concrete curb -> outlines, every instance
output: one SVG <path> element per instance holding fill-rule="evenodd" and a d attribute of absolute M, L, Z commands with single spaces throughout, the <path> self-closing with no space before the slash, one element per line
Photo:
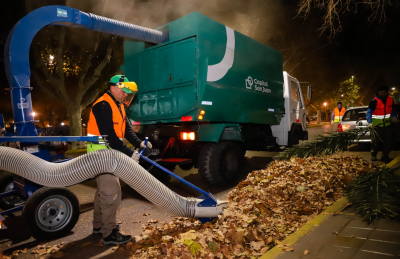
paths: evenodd
<path fill-rule="evenodd" d="M 323 221 L 334 213 L 342 209 L 348 202 L 347 197 L 342 197 L 337 201 L 311 220 L 309 221 L 294 233 L 290 235 L 284 240 L 283 239 L 282 244 L 288 244 L 288 247 L 292 246 L 295 243 L 303 236 L 305 235 L 323 222 Z M 274 258 L 283 252 L 284 250 L 275 246 L 270 250 L 260 257 L 260 259 L 269 259 Z"/>
<path fill-rule="evenodd" d="M 330 216 L 334 213 L 341 210 L 348 202 L 347 197 L 343 197 L 330 206 L 324 211 L 318 215 L 308 222 L 294 233 L 290 235 L 284 240 L 283 239 L 282 244 L 289 244 L 286 246 L 290 247 L 295 244 L 298 240 L 312 230 Z M 284 252 L 284 249 L 275 246 L 270 250 L 260 257 L 260 259 L 270 259 L 274 258 Z M 385 166 L 392 168 L 396 166 L 394 165 L 400 166 L 400 154 Z"/>

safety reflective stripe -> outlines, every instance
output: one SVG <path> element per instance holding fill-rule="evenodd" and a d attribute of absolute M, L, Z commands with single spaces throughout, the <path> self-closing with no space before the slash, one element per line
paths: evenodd
<path fill-rule="evenodd" d="M 391 114 L 388 114 L 384 115 L 372 115 L 372 123 L 373 125 L 377 125 L 381 127 L 389 126 L 390 124 L 390 119 L 389 121 L 390 115 Z"/>
<path fill-rule="evenodd" d="M 340 119 L 343 117 L 341 116 L 335 116 L 334 118 L 334 122 L 340 122 Z"/>
<path fill-rule="evenodd" d="M 390 114 L 385 114 L 387 115 L 372 115 L 372 118 L 379 119 L 386 119 L 390 117 Z"/>

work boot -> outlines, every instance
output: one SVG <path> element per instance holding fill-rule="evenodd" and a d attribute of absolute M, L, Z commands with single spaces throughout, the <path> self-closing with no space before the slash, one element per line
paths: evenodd
<path fill-rule="evenodd" d="M 101 234 L 100 230 L 102 229 L 100 228 L 93 228 L 93 234 Z M 115 227 L 119 232 L 120 228 L 120 224 L 116 224 L 116 227 Z"/>
<path fill-rule="evenodd" d="M 132 236 L 130 235 L 124 235 L 119 232 L 119 229 L 115 228 L 110 235 L 103 239 L 102 241 L 104 245 L 120 245 L 128 243 L 130 240 L 131 242 Z"/>

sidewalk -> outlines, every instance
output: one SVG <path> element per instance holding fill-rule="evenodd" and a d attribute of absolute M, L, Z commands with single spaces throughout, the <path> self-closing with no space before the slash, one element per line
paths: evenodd
<path fill-rule="evenodd" d="M 284 252 L 275 258 L 280 259 L 309 258 L 322 259 L 376 259 L 397 258 L 400 253 L 400 222 L 391 222 L 385 219 L 381 219 L 371 225 L 361 221 L 361 219 L 354 215 L 353 207 L 349 207 L 340 212 L 330 216 L 313 230 L 298 240 L 293 247 L 293 252 Z M 305 255 L 306 251 L 310 252 Z"/>
<path fill-rule="evenodd" d="M 277 250 L 268 252 L 260 258 L 292 259 L 299 258 L 330 259 L 382 259 L 399 258 L 400 254 L 400 221 L 390 221 L 385 219 L 381 219 L 370 225 L 362 221 L 360 217 L 356 216 L 352 207 L 347 205 L 347 198 L 343 198 L 333 205 L 333 211 L 328 210 L 318 216 L 294 234 L 283 241 L 283 244 L 288 243 L 293 246 L 293 251 L 283 252 Z M 398 156 L 387 166 L 394 168 L 400 166 L 400 156 Z"/>

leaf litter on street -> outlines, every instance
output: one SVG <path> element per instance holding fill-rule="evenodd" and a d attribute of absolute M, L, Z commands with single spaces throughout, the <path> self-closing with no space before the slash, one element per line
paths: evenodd
<path fill-rule="evenodd" d="M 343 196 L 344 190 L 348 182 L 352 181 L 355 176 L 369 172 L 377 167 L 358 157 L 327 157 L 293 158 L 287 161 L 277 160 L 266 169 L 252 172 L 229 193 L 228 200 L 228 206 L 218 218 L 204 224 L 195 219 L 179 217 L 168 223 L 151 220 L 142 225 L 143 231 L 124 247 L 116 246 L 113 251 L 130 251 L 130 258 L 254 258 L 262 255 L 275 246 L 285 251 L 293 251 L 293 247 L 282 242 L 285 238 Z M 56 258 L 61 258 L 66 255 L 60 250 L 75 244 L 63 244 L 52 246 L 38 245 L 31 253 L 40 256 L 51 254 Z M 13 252 L 13 258 L 27 251 L 18 250 Z M 310 253 L 306 249 L 303 254 Z M 143 216 L 150 216 L 148 212 Z M 86 242 L 83 246 L 91 244 Z"/>
<path fill-rule="evenodd" d="M 293 251 L 292 247 L 282 242 L 285 238 L 343 196 L 343 190 L 350 181 L 356 176 L 370 171 L 376 167 L 359 157 L 338 157 L 327 156 L 323 157 L 293 158 L 287 161 L 277 160 L 266 169 L 252 172 L 228 194 L 229 205 L 218 218 L 204 224 L 195 219 L 179 217 L 168 223 L 158 226 L 148 224 L 142 225 L 143 231 L 140 236 L 136 236 L 125 248 L 130 251 L 131 258 L 248 258 L 260 256 L 276 245 L 286 251 Z"/>

